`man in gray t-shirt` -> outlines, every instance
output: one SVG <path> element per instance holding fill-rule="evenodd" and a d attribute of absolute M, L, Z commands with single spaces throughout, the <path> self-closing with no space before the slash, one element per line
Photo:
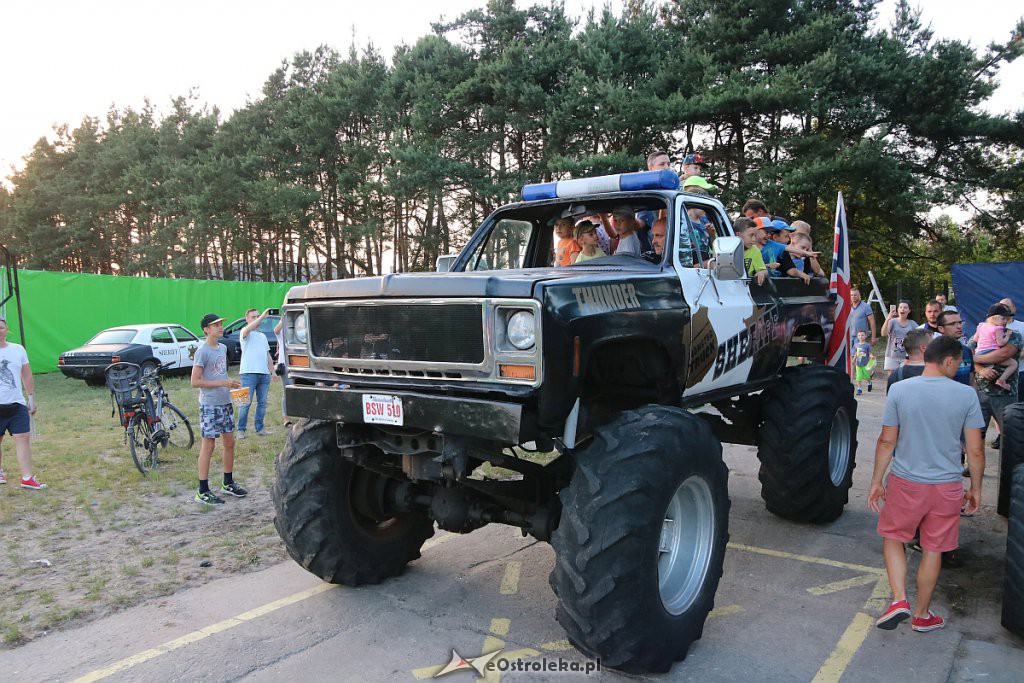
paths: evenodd
<path fill-rule="evenodd" d="M 201 442 L 198 464 L 199 476 L 199 488 L 194 500 L 199 503 L 210 505 L 223 505 L 224 501 L 209 489 L 208 478 L 210 465 L 217 438 L 222 436 L 224 445 L 223 460 L 223 472 L 224 482 L 219 491 L 225 494 L 242 498 L 248 492 L 233 480 L 234 442 L 234 422 L 230 391 L 241 386 L 240 381 L 228 378 L 226 347 L 218 341 L 223 335 L 223 318 L 212 313 L 202 317 L 201 326 L 206 338 L 195 354 L 191 378 L 192 386 L 199 389 L 199 403 Z"/>
<path fill-rule="evenodd" d="M 966 514 L 972 514 L 980 508 L 984 453 L 981 431 L 983 425 L 977 396 L 971 388 L 954 380 L 962 359 L 962 347 L 956 339 L 941 335 L 930 342 L 925 352 L 923 375 L 894 384 L 889 391 L 876 450 L 874 469 L 868 499 L 869 508 L 877 513 L 883 500 L 877 531 L 883 538 L 885 564 L 894 599 L 875 625 L 889 631 L 912 614 L 906 595 L 907 561 L 903 544 L 911 540 L 919 527 L 922 556 L 917 575 L 918 601 L 911 625 L 916 632 L 930 631 L 944 626 L 944 619 L 930 612 L 929 607 L 941 566 L 943 552 L 957 549 L 961 506 Z M 961 435 L 965 438 L 971 482 L 969 492 L 965 494 L 961 483 Z M 888 481 L 883 481 L 891 463 Z"/>
<path fill-rule="evenodd" d="M 855 340 L 857 332 L 862 330 L 868 333 L 870 343 L 874 344 L 877 340 L 876 324 L 870 304 L 862 300 L 860 290 L 855 287 L 850 290 L 851 306 L 848 325 L 851 331 L 851 335 Z"/>

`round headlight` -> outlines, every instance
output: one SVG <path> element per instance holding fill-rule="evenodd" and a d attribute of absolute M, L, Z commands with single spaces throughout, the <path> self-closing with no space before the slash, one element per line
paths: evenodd
<path fill-rule="evenodd" d="M 508 320 L 506 331 L 506 336 L 510 343 L 518 349 L 525 350 L 534 346 L 535 342 L 535 321 L 533 313 L 528 311 L 519 311 L 512 315 Z"/>
<path fill-rule="evenodd" d="M 295 341 L 301 344 L 307 344 L 307 335 L 306 320 L 304 315 L 300 315 L 294 319 L 294 325 L 293 332 Z"/>

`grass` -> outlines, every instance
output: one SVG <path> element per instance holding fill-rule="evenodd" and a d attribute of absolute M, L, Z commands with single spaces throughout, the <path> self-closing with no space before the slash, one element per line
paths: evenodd
<path fill-rule="evenodd" d="M 223 575 L 217 572 L 197 571 L 197 551 L 203 551 L 217 567 L 230 571 L 249 571 L 286 557 L 273 529 L 269 492 L 274 460 L 283 447 L 285 434 L 280 417 L 280 382 L 271 383 L 266 425 L 277 433 L 267 438 L 253 436 L 236 444 L 235 477 L 252 492 L 249 497 L 212 509 L 191 502 L 197 485 L 196 461 L 199 448 L 197 393 L 183 377 L 164 381 L 172 400 L 191 421 L 198 441 L 189 451 L 172 448 L 161 451 L 159 468 L 146 478 L 135 469 L 116 417 L 112 417 L 109 393 L 56 373 L 36 376 L 37 434 L 32 440 L 33 473 L 50 487 L 43 491 L 26 491 L 15 485 L 0 486 L 0 519 L 6 544 L 0 556 L 0 576 L 4 576 L 5 590 L 0 592 L 0 634 L 5 648 L 30 640 L 51 629 L 95 617 Z M 12 482 L 20 473 L 10 438 L 2 441 L 3 466 Z M 210 483 L 220 484 L 222 446 L 218 441 L 211 468 Z"/>

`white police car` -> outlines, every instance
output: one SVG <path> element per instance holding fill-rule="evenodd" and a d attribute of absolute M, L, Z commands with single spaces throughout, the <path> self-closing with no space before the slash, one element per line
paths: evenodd
<path fill-rule="evenodd" d="M 168 372 L 186 374 L 191 371 L 195 354 L 202 340 L 182 326 L 174 323 L 157 323 L 155 324 L 127 325 L 109 328 L 100 332 L 82 346 L 62 353 L 58 358 L 58 367 L 65 376 L 85 380 L 89 385 L 98 386 L 104 385 L 104 369 L 112 363 L 125 362 L 138 364 L 146 371 L 160 364 L 167 364 Z"/>

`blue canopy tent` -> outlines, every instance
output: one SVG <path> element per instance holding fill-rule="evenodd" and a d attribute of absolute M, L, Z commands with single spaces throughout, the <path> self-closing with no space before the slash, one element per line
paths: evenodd
<path fill-rule="evenodd" d="M 1018 308 L 1018 319 L 1024 319 L 1024 262 L 1019 261 L 1011 262 L 959 264 L 952 265 L 952 279 L 956 305 L 964 320 L 964 335 L 970 338 L 974 334 L 977 324 L 985 319 L 988 307 L 1003 298 L 1008 297 L 1012 299 Z"/>

